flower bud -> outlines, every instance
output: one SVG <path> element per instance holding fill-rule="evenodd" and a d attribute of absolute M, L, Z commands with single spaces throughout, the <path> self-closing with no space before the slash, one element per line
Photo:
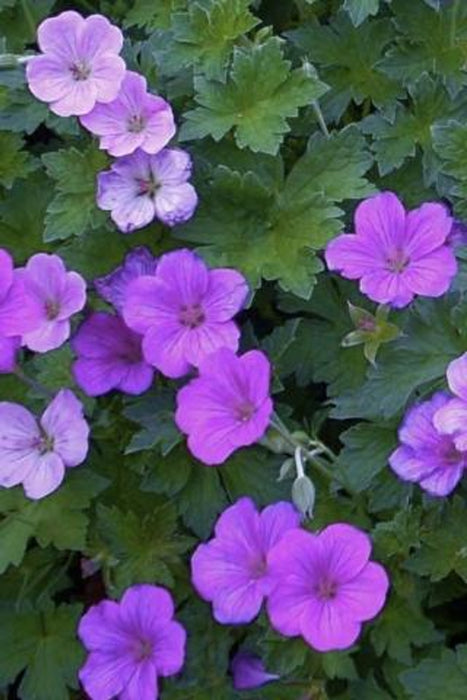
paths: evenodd
<path fill-rule="evenodd" d="M 306 517 L 311 518 L 313 517 L 313 512 L 316 493 L 315 488 L 311 480 L 306 476 L 298 476 L 295 480 L 292 486 L 292 500 L 297 509 Z"/>

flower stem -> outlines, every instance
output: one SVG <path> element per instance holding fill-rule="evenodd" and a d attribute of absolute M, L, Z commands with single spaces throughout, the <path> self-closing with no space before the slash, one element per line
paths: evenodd
<path fill-rule="evenodd" d="M 328 139 L 330 138 L 330 134 L 325 121 L 318 101 L 314 99 L 311 104 L 316 116 L 320 127 L 325 137 Z"/>
<path fill-rule="evenodd" d="M 37 381 L 25 374 L 21 367 L 16 366 L 14 373 L 20 380 L 38 393 L 44 395 L 48 398 L 53 398 L 55 394 Z"/>
<path fill-rule="evenodd" d="M 28 0 L 21 0 L 21 6 L 23 10 L 27 24 L 31 34 L 31 38 L 35 38 L 36 32 L 36 23 Z"/>

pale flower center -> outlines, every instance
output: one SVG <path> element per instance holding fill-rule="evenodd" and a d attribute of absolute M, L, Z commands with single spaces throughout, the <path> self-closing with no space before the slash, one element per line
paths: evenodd
<path fill-rule="evenodd" d="M 45 302 L 45 306 L 46 316 L 48 320 L 55 320 L 60 312 L 60 303 L 52 299 L 50 299 Z"/>
<path fill-rule="evenodd" d="M 91 73 L 91 67 L 84 61 L 78 61 L 71 65 L 69 69 L 74 80 L 77 81 L 84 81 L 88 79 Z"/>
<path fill-rule="evenodd" d="M 239 404 L 235 407 L 235 416 L 238 421 L 243 423 L 248 422 L 252 418 L 256 411 L 256 407 L 254 405 L 251 401 L 246 401 Z"/>
<path fill-rule="evenodd" d="M 130 133 L 140 133 L 144 130 L 146 125 L 146 121 L 142 115 L 132 115 L 127 122 L 127 128 Z"/>
<path fill-rule="evenodd" d="M 314 588 L 314 592 L 316 596 L 320 599 L 325 601 L 334 599 L 337 594 L 338 586 L 336 582 L 331 579 L 327 577 L 323 577 L 316 585 Z"/>
<path fill-rule="evenodd" d="M 390 271 L 398 274 L 404 271 L 409 264 L 410 260 L 406 253 L 400 248 L 396 248 L 392 253 L 392 254 L 387 257 L 386 262 L 387 269 Z"/>
<path fill-rule="evenodd" d="M 38 451 L 41 456 L 54 451 L 54 437 L 49 435 L 40 427 L 41 436 L 33 439 L 31 446 L 34 449 Z"/>
<path fill-rule="evenodd" d="M 188 328 L 193 329 L 197 328 L 204 323 L 205 319 L 205 314 L 200 304 L 195 304 L 191 305 L 181 305 L 179 313 L 179 320 L 182 325 Z"/>

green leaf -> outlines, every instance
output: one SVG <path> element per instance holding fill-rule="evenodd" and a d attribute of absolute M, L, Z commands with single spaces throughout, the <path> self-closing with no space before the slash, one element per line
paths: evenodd
<path fill-rule="evenodd" d="M 26 498 L 19 487 L 0 491 L 0 508 L 3 518 L 0 522 L 0 573 L 3 573 L 10 564 L 18 565 L 22 560 L 30 538 L 34 536 L 42 548 L 52 543 L 59 550 L 69 549 L 79 551 L 85 549 L 88 523 L 88 516 L 84 511 L 89 505 L 91 501 L 106 485 L 107 481 L 85 468 L 77 466 L 76 470 L 68 470 L 64 483 L 56 493 L 38 501 L 32 501 Z"/>
<path fill-rule="evenodd" d="M 456 652 L 444 648 L 439 656 L 424 659 L 414 668 L 400 673 L 400 679 L 408 695 L 411 700 L 451 700 L 464 700 L 467 683 L 467 645 L 457 646 Z"/>
<path fill-rule="evenodd" d="M 125 454 L 130 454 L 144 450 L 148 450 L 158 446 L 163 456 L 167 454 L 181 441 L 182 437 L 174 422 L 174 412 L 175 406 L 173 394 L 159 390 L 155 393 L 146 393 L 145 396 L 131 402 L 124 411 L 125 416 L 143 428 L 134 434 L 130 442 L 125 449 Z"/>
<path fill-rule="evenodd" d="M 174 582 L 172 569 L 181 563 L 180 555 L 192 545 L 192 539 L 177 534 L 177 517 L 175 507 L 168 502 L 154 508 L 151 513 L 123 512 L 116 507 L 109 508 L 99 504 L 97 511 L 98 544 L 91 552 L 94 558 L 105 561 L 109 565 L 112 594 L 118 596 L 129 586 L 135 583 L 159 583 L 172 588 Z"/>
<path fill-rule="evenodd" d="M 106 220 L 106 214 L 98 210 L 95 203 L 96 191 L 96 176 L 99 171 L 103 170 L 107 163 L 107 157 L 92 144 L 81 151 L 74 147 L 57 151 L 43 155 L 42 159 L 48 175 L 55 180 L 56 194 L 48 206 L 45 221 L 44 241 L 48 242 L 73 236 L 80 236 L 88 230 L 99 228 Z"/>
<path fill-rule="evenodd" d="M 21 149 L 24 144 L 23 139 L 14 134 L 6 132 L 0 132 L 0 150 L 1 154 L 0 167 L 0 184 L 7 189 L 11 188 L 16 179 L 25 178 L 34 169 L 35 165 L 30 155 L 25 151 Z"/>
<path fill-rule="evenodd" d="M 365 422 L 361 422 L 341 434 L 339 438 L 344 447 L 339 454 L 338 465 L 342 472 L 346 482 L 352 490 L 359 493 L 365 491 L 370 485 L 375 476 L 388 467 L 388 457 L 397 445 L 396 433 L 393 427 L 383 426 Z"/>
<path fill-rule="evenodd" d="M 202 254 L 217 265 L 223 264 L 238 268 L 248 277 L 253 287 L 259 286 L 261 277 L 270 280 L 278 279 L 282 288 L 304 298 L 308 298 L 316 281 L 315 276 L 323 267 L 315 252 L 340 231 L 342 224 L 338 217 L 343 213 L 335 204 L 346 199 L 360 198 L 374 191 L 363 176 L 373 163 L 363 138 L 354 127 L 349 127 L 327 139 L 316 133 L 310 141 L 308 151 L 298 160 L 285 181 L 276 183 L 275 192 L 271 192 L 269 184 L 263 181 L 263 176 L 250 171 L 243 175 L 220 165 L 204 190 L 198 215 L 188 224 L 177 230 L 176 235 L 182 238 L 206 244 Z"/>
<path fill-rule="evenodd" d="M 48 114 L 48 106 L 34 98 L 26 89 L 13 89 L 9 91 L 0 86 L 0 129 L 15 132 L 23 132 L 30 134 L 34 132 L 40 124 L 44 122 Z"/>
<path fill-rule="evenodd" d="M 185 122 L 180 132 L 180 139 L 188 140 L 211 135 L 217 142 L 233 127 L 236 143 L 241 148 L 249 147 L 252 151 L 276 154 L 286 133 L 290 130 L 287 119 L 297 116 L 299 108 L 320 97 L 326 91 L 326 86 L 320 82 L 309 66 L 290 71 L 290 62 L 284 59 L 280 39 L 272 36 L 263 44 L 253 44 L 247 48 L 235 47 L 232 64 L 225 84 L 199 76 L 195 78 L 196 100 L 199 106 L 184 114 Z"/>
<path fill-rule="evenodd" d="M 67 687 L 78 689 L 76 674 L 84 659 L 84 651 L 76 638 L 76 626 L 82 610 L 82 605 L 61 605 L 56 608 L 49 604 L 42 609 L 22 611 L 10 610 L 3 611 L 0 615 L 0 686 L 13 681 L 22 670 L 26 669 L 18 691 L 19 697 L 23 700 L 69 700 L 69 693 Z"/>
<path fill-rule="evenodd" d="M 185 9 L 186 4 L 186 0 L 156 0 L 135 0 L 133 5 L 126 15 L 124 23 L 124 27 L 143 27 L 149 30 L 157 29 L 161 28 L 166 30 L 170 25 L 171 15 L 173 11 Z"/>
<path fill-rule="evenodd" d="M 377 14 L 379 9 L 379 0 L 345 0 L 343 7 L 348 13 L 355 27 L 363 23 L 368 16 Z"/>
<path fill-rule="evenodd" d="M 454 204 L 456 213 L 461 218 L 467 217 L 467 125 L 458 121 L 450 120 L 446 123 L 434 125 L 432 129 L 433 139 L 433 147 L 440 159 L 440 171 L 448 177 L 445 187 L 447 193 Z"/>
<path fill-rule="evenodd" d="M 172 34 L 168 51 L 161 54 L 161 64 L 165 69 L 164 60 L 177 70 L 189 67 L 202 74 L 209 80 L 224 81 L 227 67 L 235 41 L 258 24 L 259 20 L 249 11 L 250 0 L 202 0 L 190 3 L 186 12 L 172 14 L 171 30 Z"/>

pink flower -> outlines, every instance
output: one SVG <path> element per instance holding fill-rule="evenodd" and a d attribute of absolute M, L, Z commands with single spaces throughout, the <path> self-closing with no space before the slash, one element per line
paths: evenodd
<path fill-rule="evenodd" d="M 371 549 L 371 541 L 367 535 L 353 526 L 337 523 L 327 527 L 317 535 L 301 530 L 292 530 L 268 555 L 268 570 L 277 583 L 268 599 L 267 609 L 271 624 L 280 633 L 289 637 L 301 635 L 311 647 L 321 652 L 348 648 L 356 641 L 361 631 L 362 623 L 375 617 L 384 605 L 389 585 L 387 574 L 382 566 L 369 560 Z"/>
<path fill-rule="evenodd" d="M 178 149 L 167 148 L 152 156 L 139 149 L 130 155 L 119 159 L 111 165 L 111 170 L 100 173 L 98 177 L 98 190 L 97 201 L 99 208 L 111 212 L 111 218 L 123 233 L 128 233 L 147 225 L 157 218 L 165 224 L 171 226 L 185 222 L 192 217 L 198 201 L 196 192 L 192 185 L 187 182 L 191 174 L 191 159 L 188 153 Z"/>
<path fill-rule="evenodd" d="M 238 652 L 231 662 L 231 669 L 233 676 L 233 685 L 236 690 L 246 690 L 260 687 L 269 682 L 280 679 L 279 675 L 266 672 L 264 665 L 260 657 L 244 652 Z"/>
<path fill-rule="evenodd" d="M 250 498 L 241 498 L 232 506 L 226 509 L 219 518 L 215 527 L 215 537 L 207 543 L 198 546 L 191 560 L 192 582 L 199 595 L 205 600 L 212 602 L 214 618 L 222 624 L 249 623 L 258 615 L 264 599 L 272 589 L 274 582 L 270 577 L 267 562 L 267 554 L 281 539 L 287 540 L 293 530 L 299 526 L 300 516 L 290 503 L 282 502 L 269 506 L 259 513 Z"/>
<path fill-rule="evenodd" d="M 195 457 L 208 465 L 222 464 L 232 453 L 241 447 L 255 443 L 265 434 L 273 408 L 272 400 L 269 395 L 270 365 L 265 355 L 259 351 L 250 351 L 238 358 L 231 349 L 221 348 L 204 359 L 199 367 L 199 376 L 193 379 L 177 393 L 176 423 L 180 430 L 188 435 L 188 448 Z"/>
<path fill-rule="evenodd" d="M 434 415 L 433 419 L 434 425 L 439 432 L 450 437 L 453 443 L 453 449 L 463 453 L 467 453 L 467 353 L 464 354 L 450 363 L 447 370 L 447 379 L 449 387 L 455 397 L 446 402 L 445 405 L 439 408 Z"/>
<path fill-rule="evenodd" d="M 41 23 L 38 29 L 38 44 L 43 53 L 27 61 L 26 74 L 29 88 L 36 98 L 50 104 L 50 109 L 60 116 L 84 115 L 91 111 L 97 102 L 111 102 L 117 95 L 125 73 L 125 63 L 119 55 L 123 44 L 123 34 L 103 16 L 97 14 L 89 16 L 85 19 L 74 11 L 65 11 L 55 17 L 47 19 Z"/>
<path fill-rule="evenodd" d="M 88 450 L 89 427 L 83 416 L 83 408 L 81 403 L 70 390 L 63 389 L 56 395 L 43 414 L 39 421 L 25 408 L 18 404 L 7 402 L 0 402 L 0 485 L 9 488 L 22 483 L 27 496 L 32 499 L 40 499 L 56 490 L 63 481 L 66 467 L 75 467 L 85 460 Z"/>
<path fill-rule="evenodd" d="M 35 301 L 39 309 L 37 324 L 35 330 L 23 334 L 22 343 L 32 350 L 39 352 L 45 352 L 61 346 L 68 338 L 70 334 L 70 323 L 69 318 L 84 307 L 86 300 L 86 284 L 83 278 L 76 272 L 67 272 L 62 260 L 58 255 L 39 253 L 30 258 L 25 267 L 18 270 L 18 274 L 27 292 Z"/>
<path fill-rule="evenodd" d="M 452 226 L 452 220 L 443 204 L 425 203 L 419 208 L 406 213 L 402 204 L 392 192 L 384 192 L 362 202 L 357 208 L 355 214 L 355 234 L 343 234 L 332 240 L 327 246 L 325 256 L 329 269 L 338 271 L 347 279 L 360 279 L 360 290 L 374 301 L 391 304 L 395 307 L 403 307 L 410 303 L 416 294 L 431 297 L 439 297 L 447 291 L 457 271 L 457 262 L 448 241 Z"/>
<path fill-rule="evenodd" d="M 97 104 L 93 110 L 80 118 L 81 124 L 92 133 L 100 137 L 100 148 L 107 151 L 114 156 L 122 156 L 130 154 L 139 148 L 148 153 L 154 154 L 159 152 L 170 140 L 174 135 L 176 130 L 172 111 L 170 105 L 163 99 L 148 93 L 146 79 L 142 76 L 131 71 L 127 71 L 123 80 L 119 94 L 113 101 L 106 104 Z"/>
<path fill-rule="evenodd" d="M 180 671 L 184 663 L 186 635 L 183 626 L 173 620 L 174 606 L 170 593 L 161 587 L 141 584 L 132 586 L 126 590 L 120 602 L 105 600 L 91 607 L 80 620 L 78 635 L 89 653 L 86 662 L 79 672 L 80 681 L 91 700 L 154 700 L 159 697 L 158 688 L 158 678 L 174 675 Z"/>
<path fill-rule="evenodd" d="M 0 248 L 0 373 L 13 371 L 16 363 L 16 353 L 20 346 L 20 336 L 24 333 L 32 331 L 40 324 L 40 307 L 34 298 L 28 294 L 18 272 L 14 270 L 12 258 L 6 250 Z"/>
<path fill-rule="evenodd" d="M 452 414 L 452 402 L 448 394 L 438 391 L 431 399 L 414 406 L 408 411 L 399 430 L 399 438 L 401 445 L 389 456 L 389 464 L 399 477 L 406 481 L 419 483 L 421 487 L 433 496 L 445 496 L 453 490 L 462 477 L 467 464 L 467 441 L 462 451 L 457 448 L 454 437 L 439 430 L 437 426 L 443 424 L 445 416 Z M 464 419 L 467 414 L 466 409 Z"/>
<path fill-rule="evenodd" d="M 79 387 L 89 396 L 97 396 L 107 393 L 114 388 L 129 394 L 141 394 L 151 386 L 154 373 L 154 369 L 143 360 L 141 345 L 142 337 L 128 328 L 120 317 L 102 312 L 95 312 L 85 319 L 71 341 L 71 346 L 78 358 L 73 365 L 73 375 Z"/>
<path fill-rule="evenodd" d="M 139 333 L 144 334 L 143 351 L 146 361 L 153 365 L 168 377 L 177 378 L 187 373 L 193 366 L 198 367 L 206 356 L 221 347 L 237 350 L 240 332 L 232 318 L 242 307 L 248 292 L 246 281 L 239 272 L 229 269 L 209 270 L 200 257 L 186 249 L 169 253 L 161 257 L 154 276 L 141 276 L 128 287 L 126 302 L 123 309 L 124 318 L 128 326 Z"/>
<path fill-rule="evenodd" d="M 123 310 L 123 305 L 126 298 L 128 286 L 135 279 L 143 275 L 154 275 L 157 267 L 157 260 L 145 246 L 140 246 L 134 248 L 127 253 L 121 265 L 116 268 L 110 273 L 94 280 L 94 286 L 99 295 L 116 309 L 121 314 Z"/>

